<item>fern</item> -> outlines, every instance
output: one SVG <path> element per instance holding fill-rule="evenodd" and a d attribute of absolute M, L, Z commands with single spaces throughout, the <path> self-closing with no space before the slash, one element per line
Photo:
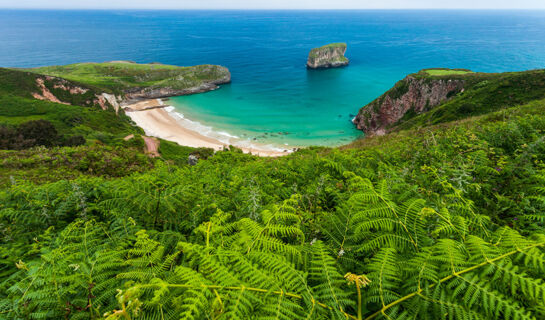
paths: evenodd
<path fill-rule="evenodd" d="M 545 246 L 545 242 L 533 242 L 526 240 L 514 248 L 510 238 L 519 237 L 511 231 L 499 230 L 498 235 L 507 240 L 495 244 L 487 243 L 478 237 L 472 236 L 465 242 L 441 241 L 425 252 L 419 254 L 407 264 L 397 264 L 398 271 L 394 269 L 395 259 L 391 258 L 394 253 L 385 249 L 377 255 L 378 259 L 371 264 L 369 277 L 372 281 L 370 287 L 371 303 L 380 302 L 382 307 L 376 312 L 369 315 L 368 319 L 384 316 L 388 317 L 405 312 L 421 318 L 436 318 L 448 315 L 454 319 L 474 318 L 499 319 L 533 319 L 537 316 L 523 306 L 541 303 L 543 295 L 542 274 L 536 274 L 532 277 L 520 271 L 532 266 L 522 264 L 514 265 L 513 259 L 520 255 L 530 255 L 537 259 L 543 254 L 542 250 L 534 251 Z M 398 276 L 405 275 L 410 279 L 419 279 L 406 282 Z M 416 310 L 411 299 L 420 300 Z M 516 276 L 512 276 L 515 267 L 518 271 Z M 531 291 L 534 293 L 526 295 L 522 291 Z M 510 237 L 505 237 L 505 233 L 509 233 Z"/>

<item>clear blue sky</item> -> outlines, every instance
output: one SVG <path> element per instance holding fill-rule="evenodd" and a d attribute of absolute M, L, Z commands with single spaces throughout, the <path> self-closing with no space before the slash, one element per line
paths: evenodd
<path fill-rule="evenodd" d="M 449 8 L 460 9 L 545 9 L 545 0 L 0 0 L 0 8 L 99 8 L 168 9 L 383 9 L 430 8 L 445 9 Z"/>

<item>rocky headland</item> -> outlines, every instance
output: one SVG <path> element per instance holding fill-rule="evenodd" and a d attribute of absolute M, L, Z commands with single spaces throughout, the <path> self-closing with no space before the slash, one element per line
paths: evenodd
<path fill-rule="evenodd" d="M 332 68 L 345 66 L 349 64 L 349 61 L 344 55 L 347 49 L 346 43 L 335 43 L 327 45 L 321 47 L 312 49 L 309 54 L 307 62 L 307 68 L 311 69 L 315 69 Z"/>
<path fill-rule="evenodd" d="M 57 95 L 65 96 L 69 95 L 74 96 L 86 94 L 92 89 L 94 97 L 85 104 L 99 104 L 103 109 L 112 106 L 117 110 L 120 106 L 128 105 L 143 100 L 171 97 L 205 92 L 217 89 L 219 84 L 225 84 L 231 82 L 231 75 L 228 69 L 222 66 L 212 65 L 204 65 L 185 67 L 157 64 L 139 64 L 129 61 L 114 61 L 103 63 L 82 63 L 70 65 L 35 68 L 26 70 L 38 75 L 36 82 L 38 89 L 34 94 L 35 98 L 59 103 L 72 104 Z M 62 91 L 68 93 L 63 95 Z"/>
<path fill-rule="evenodd" d="M 218 89 L 220 84 L 226 84 L 231 82 L 231 75 L 228 69 L 224 67 L 215 65 L 202 65 L 188 68 L 196 68 L 191 73 L 186 75 L 182 74 L 164 80 L 160 83 L 156 85 L 140 87 L 132 87 L 124 90 L 124 102 L 131 103 L 136 101 L 194 94 L 206 92 Z"/>
<path fill-rule="evenodd" d="M 367 105 L 360 109 L 353 121 L 357 128 L 369 135 L 382 135 L 388 132 L 389 129 L 395 125 L 406 116 L 417 115 L 428 111 L 464 91 L 466 81 L 461 78 L 448 78 L 448 76 L 433 77 L 431 76 L 423 76 L 421 71 L 420 73 L 409 75 L 404 79 L 396 83 L 394 87 Z"/>

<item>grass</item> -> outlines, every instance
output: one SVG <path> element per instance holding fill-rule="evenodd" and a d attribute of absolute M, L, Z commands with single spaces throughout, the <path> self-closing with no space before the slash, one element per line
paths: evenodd
<path fill-rule="evenodd" d="M 474 73 L 471 71 L 467 70 L 447 69 L 426 69 L 428 70 L 424 70 L 428 75 L 433 76 L 439 76 L 458 75 L 463 75 L 471 73 Z"/>
<path fill-rule="evenodd" d="M 339 48 L 343 48 L 344 50 L 347 46 L 347 44 L 345 43 L 333 43 L 317 48 L 313 48 L 310 52 L 309 56 L 311 59 L 315 59 L 318 55 L 318 53 L 324 50 L 333 50 Z M 338 60 L 340 61 L 344 61 L 348 60 L 347 59 L 343 57 L 345 60 Z"/>
<path fill-rule="evenodd" d="M 323 48 L 336 48 L 340 47 L 343 48 L 347 47 L 347 44 L 345 43 L 333 43 L 320 47 Z"/>
<path fill-rule="evenodd" d="M 105 91 L 119 94 L 128 89 L 148 87 L 155 88 L 169 87 L 175 89 L 185 89 L 200 85 L 206 81 L 213 81 L 221 79 L 229 74 L 227 69 L 219 66 L 211 65 L 203 65 L 188 67 L 181 67 L 169 65 L 155 64 L 139 64 L 124 62 L 108 62 L 106 63 L 81 63 L 62 66 L 54 66 L 26 69 L 27 71 L 59 77 L 95 86 Z"/>

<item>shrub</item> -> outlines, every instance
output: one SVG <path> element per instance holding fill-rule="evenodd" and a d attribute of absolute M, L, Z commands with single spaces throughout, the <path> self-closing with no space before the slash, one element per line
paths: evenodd
<path fill-rule="evenodd" d="M 26 140 L 33 140 L 33 146 L 44 146 L 49 147 L 58 144 L 59 140 L 58 133 L 54 125 L 50 122 L 46 120 L 34 120 L 23 123 L 17 127 L 17 134 L 22 136 Z"/>

